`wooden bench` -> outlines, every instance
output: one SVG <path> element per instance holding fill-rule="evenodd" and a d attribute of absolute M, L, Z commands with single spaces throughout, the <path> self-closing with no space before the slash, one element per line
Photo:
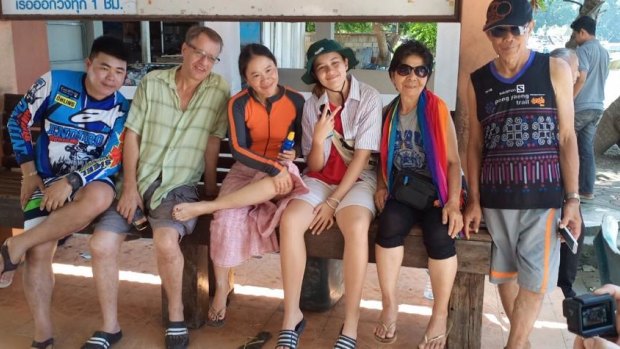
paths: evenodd
<path fill-rule="evenodd" d="M 454 325 L 448 339 L 448 346 L 452 348 L 481 348 L 481 331 L 485 276 L 489 271 L 492 239 L 484 229 L 469 240 L 457 240 L 456 245 L 458 260 L 458 270 L 449 305 L 449 322 Z M 209 305 L 209 285 L 213 282 L 208 247 L 211 216 L 201 216 L 196 227 L 195 232 L 182 240 L 181 247 L 185 261 L 183 280 L 183 298 L 186 321 L 191 328 L 200 327 L 205 321 Z M 6 121 L 11 111 L 21 96 L 17 95 L 5 95 L 5 104 L 2 125 L 2 148 L 4 152 L 0 174 L 0 226 L 23 227 L 22 213 L 19 206 L 20 174 L 14 170 L 16 165 L 6 130 Z M 332 227 L 329 231 L 317 236 L 306 234 L 307 254 L 310 260 L 342 260 L 344 248 L 344 239 L 337 227 Z M 420 228 L 416 226 L 405 240 L 403 267 L 426 268 L 428 260 Z M 234 161 L 226 151 L 229 147 L 223 143 L 218 166 L 218 181 L 221 181 Z M 369 262 L 375 262 L 374 241 L 378 228 L 376 220 L 371 226 L 369 233 Z M 308 299 L 314 296 L 302 290 L 302 307 L 313 308 L 313 304 L 307 305 Z M 306 290 L 314 288 L 305 284 L 315 282 L 317 277 L 309 277 L 307 272 L 302 289 Z M 163 309 L 162 317 L 166 320 L 166 297 L 162 297 Z M 323 275 L 317 278 L 324 280 L 327 276 Z M 232 274 L 229 281 L 233 284 Z M 342 292 L 341 285 L 336 285 Z"/>

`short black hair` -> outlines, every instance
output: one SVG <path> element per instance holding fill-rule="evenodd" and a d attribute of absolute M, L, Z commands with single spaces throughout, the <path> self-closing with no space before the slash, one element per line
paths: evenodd
<path fill-rule="evenodd" d="M 252 43 L 247 45 L 242 48 L 240 53 L 238 62 L 239 72 L 242 78 L 242 79 L 246 80 L 245 74 L 249 63 L 254 56 L 263 56 L 273 61 L 274 64 L 277 68 L 277 61 L 275 57 L 271 51 L 265 46 L 261 44 L 256 43 Z"/>
<path fill-rule="evenodd" d="M 414 55 L 419 56 L 423 60 L 423 64 L 429 69 L 428 79 L 431 76 L 433 68 L 433 55 L 426 45 L 419 41 L 415 40 L 406 40 L 395 51 L 388 70 L 391 77 L 394 73 L 399 65 L 405 61 L 409 56 Z"/>
<path fill-rule="evenodd" d="M 578 32 L 582 29 L 586 30 L 590 35 L 596 35 L 596 21 L 592 18 L 588 16 L 582 16 L 573 21 L 570 26 L 572 30 Z"/>
<path fill-rule="evenodd" d="M 100 53 L 104 53 L 126 62 L 128 61 L 128 52 L 125 48 L 124 43 L 120 39 L 110 36 L 100 36 L 93 41 L 90 52 L 89 57 L 91 60 L 95 58 L 96 55 Z"/>

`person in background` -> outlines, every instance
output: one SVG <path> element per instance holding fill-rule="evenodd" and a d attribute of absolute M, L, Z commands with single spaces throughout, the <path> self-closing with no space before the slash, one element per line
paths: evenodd
<path fill-rule="evenodd" d="M 300 148 L 301 133 L 301 121 L 304 99 L 301 94 L 279 84 L 276 59 L 267 47 L 259 44 L 249 44 L 242 49 L 239 58 L 239 73 L 249 87 L 232 97 L 228 103 L 229 132 L 231 151 L 236 161 L 222 183 L 219 195 L 216 200 L 179 204 L 173 210 L 173 217 L 181 222 L 203 214 L 214 213 L 210 231 L 210 256 L 213 261 L 216 281 L 216 292 L 209 312 L 207 325 L 218 327 L 224 324 L 227 298 L 229 291 L 229 271 L 252 257 L 279 250 L 275 229 L 286 206 L 293 196 L 303 194 L 308 191 L 300 176 L 298 168 L 293 162 Z M 295 133 L 296 147 L 282 150 L 290 132 Z"/>
<path fill-rule="evenodd" d="M 581 16 L 571 24 L 575 40 L 578 45 L 576 50 L 579 61 L 579 75 L 573 89 L 575 115 L 574 122 L 577 139 L 580 165 L 579 170 L 579 193 L 582 200 L 592 200 L 594 196 L 594 185 L 596 173 L 596 168 L 593 145 L 597 125 L 604 111 L 604 97 L 605 82 L 609 73 L 609 55 L 596 38 L 596 21 L 589 16 Z"/>
<path fill-rule="evenodd" d="M 568 227 L 576 239 L 581 232 L 577 173 L 579 168 L 572 96 L 573 81 L 569 64 L 560 59 L 529 50 L 526 43 L 534 26 L 530 2 L 526 0 L 493 0 L 489 5 L 484 29 L 497 57 L 471 74 L 468 95 L 470 134 L 467 154 L 469 194 L 464 221 L 466 234 L 478 231 L 482 214 L 493 240 L 490 281 L 499 285 L 499 294 L 511 326 L 507 345 L 508 349 L 529 348 L 529 336 L 540 310 L 544 294 L 554 289 L 557 282 L 560 252 L 559 228 Z"/>
<path fill-rule="evenodd" d="M 307 58 L 306 71 L 302 78 L 305 83 L 315 85 L 312 94 L 305 104 L 302 122 L 302 149 L 307 165 L 304 181 L 311 192 L 297 197 L 289 203 L 282 217 L 280 226 L 281 263 L 284 291 L 284 317 L 276 348 L 296 348 L 306 323 L 299 306 L 302 282 L 306 263 L 306 250 L 304 236 L 309 228 L 313 234 L 325 233 L 333 224 L 335 219 L 344 236 L 345 319 L 334 347 L 341 349 L 355 348 L 357 340 L 357 330 L 360 313 L 359 309 L 368 259 L 368 230 L 375 213 L 373 198 L 376 184 L 376 174 L 370 163 L 372 153 L 378 151 L 381 134 L 381 101 L 378 91 L 346 73 L 359 62 L 350 48 L 344 48 L 334 40 L 323 39 L 312 44 L 306 54 Z"/>
<path fill-rule="evenodd" d="M 576 296 L 576 294 L 572 287 L 575 280 L 585 234 L 582 233 L 577 241 L 578 243 L 578 249 L 576 254 L 572 253 L 566 244 L 562 244 L 560 250 L 560 259 L 557 286 L 560 287 L 565 298 L 568 298 Z M 579 75 L 578 66 L 579 65 L 577 56 L 575 50 L 564 48 L 558 48 L 550 52 L 550 57 L 558 58 L 563 60 L 568 63 L 571 69 L 571 74 L 573 81 L 573 85 L 577 80 Z M 585 225 L 582 217 L 581 231 L 585 233 Z"/>
<path fill-rule="evenodd" d="M 24 233 L 6 240 L 0 249 L 2 256 L 0 267 L 2 280 L 9 278 L 24 254 L 26 263 L 23 278 L 25 296 L 34 319 L 35 333 L 31 348 L 46 349 L 54 345 L 51 309 L 54 278 L 52 263 L 58 240 L 85 227 L 107 208 L 114 198 L 114 184 L 111 178 L 120 168 L 123 129 L 129 104 L 118 90 L 122 86 L 127 70 L 127 53 L 119 39 L 103 36 L 94 40 L 88 57 L 85 62 L 86 72 L 53 70 L 38 79 L 15 108 L 8 122 L 9 133 L 15 154 L 23 174 L 20 199 L 24 212 Z M 41 133 L 33 145 L 31 127 L 41 125 Z"/>
<path fill-rule="evenodd" d="M 417 41 L 406 41 L 397 48 L 389 67 L 389 75 L 399 95 L 384 110 L 383 133 L 381 147 L 381 163 L 374 200 L 380 214 L 379 228 L 375 244 L 377 268 L 382 295 L 383 310 L 374 334 L 376 340 L 382 343 L 390 343 L 396 340 L 396 323 L 398 312 L 396 293 L 398 276 L 404 253 L 404 240 L 414 224 L 421 223 L 424 242 L 429 257 L 428 266 L 434 298 L 432 317 L 419 348 L 444 348 L 449 329 L 447 324 L 448 314 L 448 304 L 457 269 L 457 259 L 454 239 L 463 227 L 461 194 L 462 176 L 455 128 L 445 102 L 425 88 L 432 72 L 433 56 L 425 45 Z M 432 187 L 434 192 L 430 200 L 420 205 L 401 200 L 397 191 L 407 185 L 416 186 L 423 182 Z"/>
<path fill-rule="evenodd" d="M 107 349 L 122 338 L 122 334 L 117 315 L 119 265 L 118 259 L 122 243 L 132 228 L 132 222 L 138 209 L 146 213 L 152 230 L 158 268 L 167 299 L 168 321 L 165 332 L 165 346 L 169 349 L 188 348 L 189 332 L 184 321 L 182 297 L 183 257 L 179 245 L 180 239 L 194 230 L 196 219 L 179 222 L 172 217 L 174 205 L 185 202 L 195 202 L 199 200 L 196 186 L 203 173 L 207 196 L 217 194 L 216 167 L 221 139 L 225 137 L 227 128 L 226 103 L 230 95 L 229 85 L 221 76 L 212 72 L 213 66 L 219 61 L 223 43 L 219 34 L 209 27 L 193 26 L 187 32 L 181 51 L 183 59 L 181 65 L 170 69 L 150 72 L 141 81 L 134 96 L 126 125 L 123 153 L 123 169 L 122 184 L 118 188 L 120 196 L 100 218 L 90 242 L 95 283 L 103 319 L 102 325 L 84 345 L 82 349 Z"/>

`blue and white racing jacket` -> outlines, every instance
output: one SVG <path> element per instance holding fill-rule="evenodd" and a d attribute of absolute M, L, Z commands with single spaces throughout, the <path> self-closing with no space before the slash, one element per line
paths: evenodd
<path fill-rule="evenodd" d="M 122 144 L 123 132 L 129 106 L 128 102 L 119 91 L 101 100 L 96 100 L 88 95 L 84 83 L 85 73 L 72 71 L 50 71 L 37 80 L 13 111 L 8 122 L 8 128 L 13 148 L 19 164 L 34 160 L 39 175 L 44 179 L 63 176 L 73 172 L 81 178 L 83 186 L 95 180 L 105 180 L 120 170 L 122 156 Z M 41 132 L 33 148 L 31 128 L 37 125 L 41 127 Z"/>

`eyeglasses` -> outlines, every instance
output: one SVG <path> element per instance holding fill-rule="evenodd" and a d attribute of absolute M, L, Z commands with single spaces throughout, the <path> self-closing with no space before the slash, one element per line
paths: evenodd
<path fill-rule="evenodd" d="M 410 66 L 406 64 L 399 64 L 396 68 L 395 70 L 398 75 L 405 77 L 410 75 L 412 71 L 413 71 L 416 76 L 420 78 L 424 78 L 428 76 L 430 72 L 430 69 L 426 66 L 423 65 L 414 67 Z"/>
<path fill-rule="evenodd" d="M 210 62 L 213 64 L 217 64 L 221 61 L 219 57 L 215 57 L 196 47 L 192 44 L 188 42 L 185 44 L 193 50 L 193 54 L 201 58 L 199 59 L 201 60 L 205 58 Z"/>
<path fill-rule="evenodd" d="M 509 32 L 514 36 L 520 36 L 525 34 L 527 30 L 527 25 L 522 25 L 524 26 L 497 26 L 490 29 L 487 31 L 491 34 L 490 35 L 496 38 L 505 38 Z"/>

